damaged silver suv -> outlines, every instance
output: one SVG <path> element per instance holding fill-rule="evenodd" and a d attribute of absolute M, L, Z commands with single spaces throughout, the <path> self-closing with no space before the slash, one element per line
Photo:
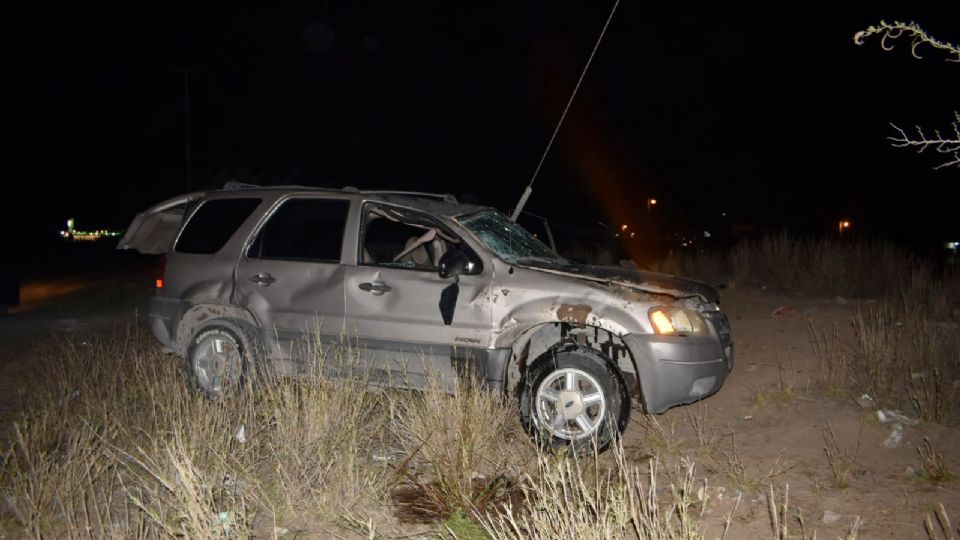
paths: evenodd
<path fill-rule="evenodd" d="M 156 294 L 149 302 L 148 318 L 151 331 L 166 349 L 184 358 L 187 370 L 204 391 L 216 395 L 238 384 L 254 368 L 270 367 L 288 375 L 302 370 L 316 345 L 358 344 L 377 384 L 417 388 L 431 372 L 449 379 L 471 373 L 498 394 L 517 396 L 522 423 L 532 432 L 548 434 L 555 444 L 606 443 L 626 426 L 634 396 L 650 414 L 697 400 L 718 391 L 733 365 L 733 344 L 727 317 L 719 310 L 717 290 L 700 282 L 621 268 L 576 265 L 563 259 L 495 208 L 460 204 L 450 195 L 325 189 L 291 186 L 269 188 L 231 183 L 222 189 L 183 195 L 156 205 L 135 217 L 118 247 L 162 255 Z"/>

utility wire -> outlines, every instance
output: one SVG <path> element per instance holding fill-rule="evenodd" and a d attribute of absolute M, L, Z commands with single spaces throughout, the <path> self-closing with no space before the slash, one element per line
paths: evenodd
<path fill-rule="evenodd" d="M 511 217 L 515 222 L 532 191 L 532 186 L 538 175 L 563 122 L 580 87 L 617 8 L 621 0 L 615 0 L 614 4 L 597 40 L 563 111 L 534 172 L 529 183 Z"/>

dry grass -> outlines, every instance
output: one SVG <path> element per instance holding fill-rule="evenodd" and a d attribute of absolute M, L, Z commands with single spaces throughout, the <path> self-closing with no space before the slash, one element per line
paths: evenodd
<path fill-rule="evenodd" d="M 178 360 L 160 355 L 148 336 L 132 332 L 101 339 L 59 342 L 46 351 L 26 408 L 1 447 L 0 488 L 8 508 L 1 528 L 35 538 L 230 538 L 273 535 L 273 526 L 320 535 L 360 534 L 369 538 L 383 537 L 383 525 L 368 517 L 388 502 L 383 495 L 393 485 L 416 486 L 416 499 L 406 501 L 446 521 L 441 529 L 461 537 L 479 535 L 561 538 L 576 530 L 599 538 L 618 537 L 700 538 L 701 534 L 693 486 L 695 466 L 685 460 L 670 476 L 670 496 L 664 501 L 656 487 L 662 476 L 654 459 L 647 474 L 628 462 L 618 441 L 612 470 L 601 472 L 599 461 L 541 451 L 521 429 L 513 406 L 468 381 L 449 391 L 448 382 L 432 377 L 426 390 L 369 393 L 367 377 L 329 380 L 322 375 L 331 361 L 354 362 L 348 355 L 315 359 L 316 368 L 296 379 L 262 379 L 223 399 L 210 400 L 188 389 Z M 399 462 L 387 465 L 371 457 L 392 445 Z M 352 363 L 340 372 L 363 373 L 363 367 Z M 535 474 L 522 474 L 535 462 Z"/>
<path fill-rule="evenodd" d="M 942 483 L 951 480 L 953 476 L 946 463 L 941 452 L 936 449 L 926 436 L 923 441 L 917 448 L 923 470 L 922 474 L 925 479 L 935 483 Z"/>
<path fill-rule="evenodd" d="M 777 365 L 778 371 L 778 379 L 776 385 L 770 389 L 762 388 L 758 388 L 748 384 L 744 383 L 751 391 L 751 400 L 754 406 L 760 408 L 770 405 L 782 406 L 792 402 L 797 392 L 797 386 L 795 380 L 795 370 L 791 361 L 788 367 L 784 366 L 782 361 L 778 361 Z"/>
<path fill-rule="evenodd" d="M 925 516 L 924 521 L 925 530 L 929 539 L 934 540 L 942 539 L 945 540 L 956 540 L 956 533 L 960 533 L 960 531 L 954 529 L 944 506 L 940 503 L 937 509 Z M 930 518 L 932 513 L 933 519 Z"/>
<path fill-rule="evenodd" d="M 832 426 L 828 421 L 823 431 L 824 447 L 823 447 L 834 481 L 834 485 L 839 488 L 849 487 L 851 479 L 860 468 L 857 463 L 860 452 L 862 440 L 862 431 L 861 431 L 855 447 L 843 447 L 838 440 Z"/>
<path fill-rule="evenodd" d="M 794 515 L 790 515 L 789 500 L 789 484 L 785 484 L 782 496 L 782 502 L 778 501 L 778 497 L 775 488 L 771 483 L 768 487 L 767 502 L 772 538 L 776 540 L 789 540 L 797 537 L 790 527 L 791 522 L 795 522 L 799 527 L 799 538 L 816 540 L 817 536 L 816 529 L 812 535 L 808 534 L 802 512 L 798 507 Z M 843 540 L 856 540 L 863 522 L 859 516 L 855 516 Z"/>
<path fill-rule="evenodd" d="M 280 505 L 273 510 L 286 519 L 313 513 L 320 509 L 333 509 L 331 519 L 343 510 L 371 500 L 371 496 L 383 490 L 387 484 L 389 471 L 386 466 L 372 466 L 371 450 L 382 445 L 389 419 L 389 412 L 378 395 L 367 392 L 370 371 L 353 355 L 335 351 L 332 358 L 325 357 L 305 375 L 298 378 L 272 382 L 257 391 L 257 422 L 253 430 L 265 430 L 264 457 L 270 469 L 262 485 L 272 501 Z M 331 372 L 353 373 L 353 377 L 330 379 L 322 374 L 330 372 L 331 364 L 337 364 Z"/>
<path fill-rule="evenodd" d="M 363 381 L 330 383 L 318 375 L 294 380 L 266 381 L 219 400 L 207 399 L 188 389 L 178 360 L 162 356 L 148 336 L 129 331 L 111 337 L 59 342 L 44 351 L 23 412 L 11 436 L 1 442 L 0 486 L 8 507 L 2 528 L 21 531 L 32 537 L 155 538 L 179 536 L 205 538 L 246 536 L 279 520 L 308 519 L 313 527 L 331 523 L 345 504 L 378 502 L 385 483 L 386 468 L 369 460 L 370 441 L 383 431 L 385 412 L 378 412 Z"/>
<path fill-rule="evenodd" d="M 888 303 L 867 312 L 858 311 L 853 320 L 854 338 L 852 363 L 856 390 L 866 391 L 883 407 L 897 407 L 903 404 L 910 405 L 919 417 L 927 421 L 943 423 L 955 408 L 956 390 L 951 383 L 960 373 L 960 335 L 955 328 L 928 319 L 923 312 L 904 312 Z"/>
<path fill-rule="evenodd" d="M 536 451 L 528 436 L 521 429 L 513 403 L 502 401 L 471 379 L 448 381 L 454 385 L 451 394 L 447 382 L 438 376 L 430 376 L 424 391 L 404 391 L 389 394 L 391 417 L 390 430 L 403 457 L 396 469 L 400 485 L 394 488 L 394 499 L 406 509 L 407 518 L 426 520 L 445 519 L 457 513 L 473 515 L 506 503 L 515 489 L 514 480 L 529 462 L 535 460 Z"/>
<path fill-rule="evenodd" d="M 738 244 L 729 255 L 733 282 L 740 285 L 759 285 L 788 294 L 809 294 L 823 297 L 880 298 L 875 306 L 858 310 L 853 320 L 854 339 L 849 343 L 842 341 L 839 325 L 830 332 L 821 332 L 811 323 L 809 334 L 818 366 L 818 380 L 831 394 L 840 395 L 850 390 L 868 393 L 884 407 L 908 403 L 922 419 L 943 424 L 955 410 L 955 390 L 951 382 L 960 377 L 960 335 L 954 322 L 948 322 L 960 305 L 960 271 L 956 268 L 939 269 L 935 263 L 889 244 L 878 242 L 847 242 L 837 238 L 807 239 L 781 234 Z"/>
<path fill-rule="evenodd" d="M 686 442 L 678 436 L 677 430 L 678 426 L 675 418 L 647 414 L 637 410 L 637 414 L 631 415 L 631 429 L 639 429 L 643 434 L 642 440 L 645 448 L 649 451 L 646 455 L 679 455 Z"/>
<path fill-rule="evenodd" d="M 328 380 L 322 374 L 330 361 L 352 362 L 351 357 L 315 358 L 318 368 L 297 379 L 263 379 L 224 399 L 210 400 L 188 389 L 178 359 L 162 356 L 147 335 L 130 332 L 107 338 L 58 342 L 45 352 L 26 408 L 0 447 L 0 489 L 7 507 L 0 524 L 3 531 L 34 538 L 231 538 L 274 535 L 274 527 L 324 536 L 357 534 L 380 539 L 385 525 L 369 516 L 379 513 L 391 485 L 416 486 L 416 499 L 408 503 L 430 510 L 436 519 L 447 519 L 437 531 L 469 536 L 563 538 L 575 530 L 601 538 L 616 537 L 701 538 L 699 520 L 705 504 L 696 500 L 694 465 L 686 460 L 665 476 L 654 459 L 647 473 L 627 461 L 617 441 L 613 469 L 601 470 L 598 460 L 541 451 L 520 428 L 513 405 L 470 383 L 450 388 L 436 377 L 424 391 L 367 392 L 368 378 Z M 399 462 L 387 465 L 371 456 L 392 445 Z M 667 477 L 670 495 L 665 499 L 656 485 Z M 362 366 L 350 365 L 346 372 L 363 373 Z M 535 474 L 524 474 L 534 462 Z"/>
<path fill-rule="evenodd" d="M 922 267 L 916 257 L 891 245 L 878 242 L 846 242 L 836 238 L 812 239 L 796 237 L 784 233 L 765 237 L 757 241 L 738 244 L 729 256 L 734 280 L 739 285 L 761 285 L 773 290 L 790 293 L 802 293 L 824 296 L 844 295 L 855 297 L 872 297 L 894 292 L 899 285 L 905 282 L 912 269 Z"/>
<path fill-rule="evenodd" d="M 574 538 L 595 539 L 651 538 L 666 539 L 700 539 L 705 537 L 700 521 L 707 507 L 695 497 L 696 469 L 691 462 L 684 460 L 668 476 L 668 494 L 665 498 L 657 485 L 665 480 L 657 460 L 650 460 L 646 472 L 636 465 L 628 463 L 620 440 L 611 444 L 615 462 L 611 469 L 602 469 L 599 460 L 540 453 L 536 475 L 525 475 L 522 484 L 527 504 L 522 512 L 506 511 L 482 517 L 482 523 L 493 538 L 546 540 Z"/>
<path fill-rule="evenodd" d="M 818 332 L 811 322 L 809 334 L 811 344 L 818 364 L 818 381 L 832 395 L 868 393 L 880 408 L 903 408 L 928 422 L 945 423 L 956 411 L 957 388 L 951 383 L 960 376 L 960 336 L 955 323 L 938 321 L 932 317 L 933 311 L 919 308 L 920 299 L 905 301 L 901 298 L 881 302 L 869 308 L 858 308 L 852 320 L 852 340 L 844 342 L 837 326 L 831 334 Z"/>
<path fill-rule="evenodd" d="M 835 324 L 832 332 L 818 331 L 814 322 L 811 318 L 808 322 L 808 334 L 817 363 L 817 379 L 821 386 L 831 395 L 838 397 L 844 394 L 854 381 L 854 370 L 853 359 L 849 345 L 845 344 L 841 337 L 839 324 Z"/>
<path fill-rule="evenodd" d="M 711 422 L 708 417 L 708 413 L 705 401 L 701 400 L 695 404 L 685 409 L 686 414 L 690 428 L 694 431 L 700 452 L 707 456 L 716 451 L 722 441 L 722 436 L 720 427 Z"/>
<path fill-rule="evenodd" d="M 758 492 L 773 479 L 783 475 L 793 468 L 795 464 L 782 459 L 783 449 L 768 469 L 751 467 L 744 463 L 737 446 L 735 432 L 730 432 L 730 451 L 724 450 L 719 445 L 707 454 L 718 470 L 722 473 L 740 489 L 746 492 Z"/>
<path fill-rule="evenodd" d="M 730 274 L 730 264 L 727 256 L 721 252 L 712 250 L 703 252 L 681 251 L 672 251 L 663 258 L 653 263 L 650 268 L 653 271 L 683 276 L 704 282 L 716 284 L 724 282 Z"/>

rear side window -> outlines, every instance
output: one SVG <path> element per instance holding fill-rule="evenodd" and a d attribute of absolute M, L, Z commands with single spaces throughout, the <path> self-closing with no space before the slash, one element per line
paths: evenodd
<path fill-rule="evenodd" d="M 232 198 L 230 199 L 215 199 L 204 202 L 189 220 L 177 241 L 175 251 L 180 253 L 197 254 L 213 254 L 220 250 L 259 204 L 262 200 L 251 198 Z"/>
<path fill-rule="evenodd" d="M 310 199 L 289 199 L 274 213 L 258 235 L 248 252 L 248 257 L 266 259 L 280 259 L 325 262 L 339 262 L 349 204 L 349 200 L 337 199 Z"/>

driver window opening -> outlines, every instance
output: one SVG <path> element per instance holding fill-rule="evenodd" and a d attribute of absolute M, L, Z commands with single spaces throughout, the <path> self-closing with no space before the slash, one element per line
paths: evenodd
<path fill-rule="evenodd" d="M 439 260 L 451 244 L 458 240 L 442 230 L 439 225 L 423 216 L 405 216 L 399 211 L 372 206 L 368 206 L 364 213 L 364 231 L 360 264 L 431 271 L 437 270 Z"/>

